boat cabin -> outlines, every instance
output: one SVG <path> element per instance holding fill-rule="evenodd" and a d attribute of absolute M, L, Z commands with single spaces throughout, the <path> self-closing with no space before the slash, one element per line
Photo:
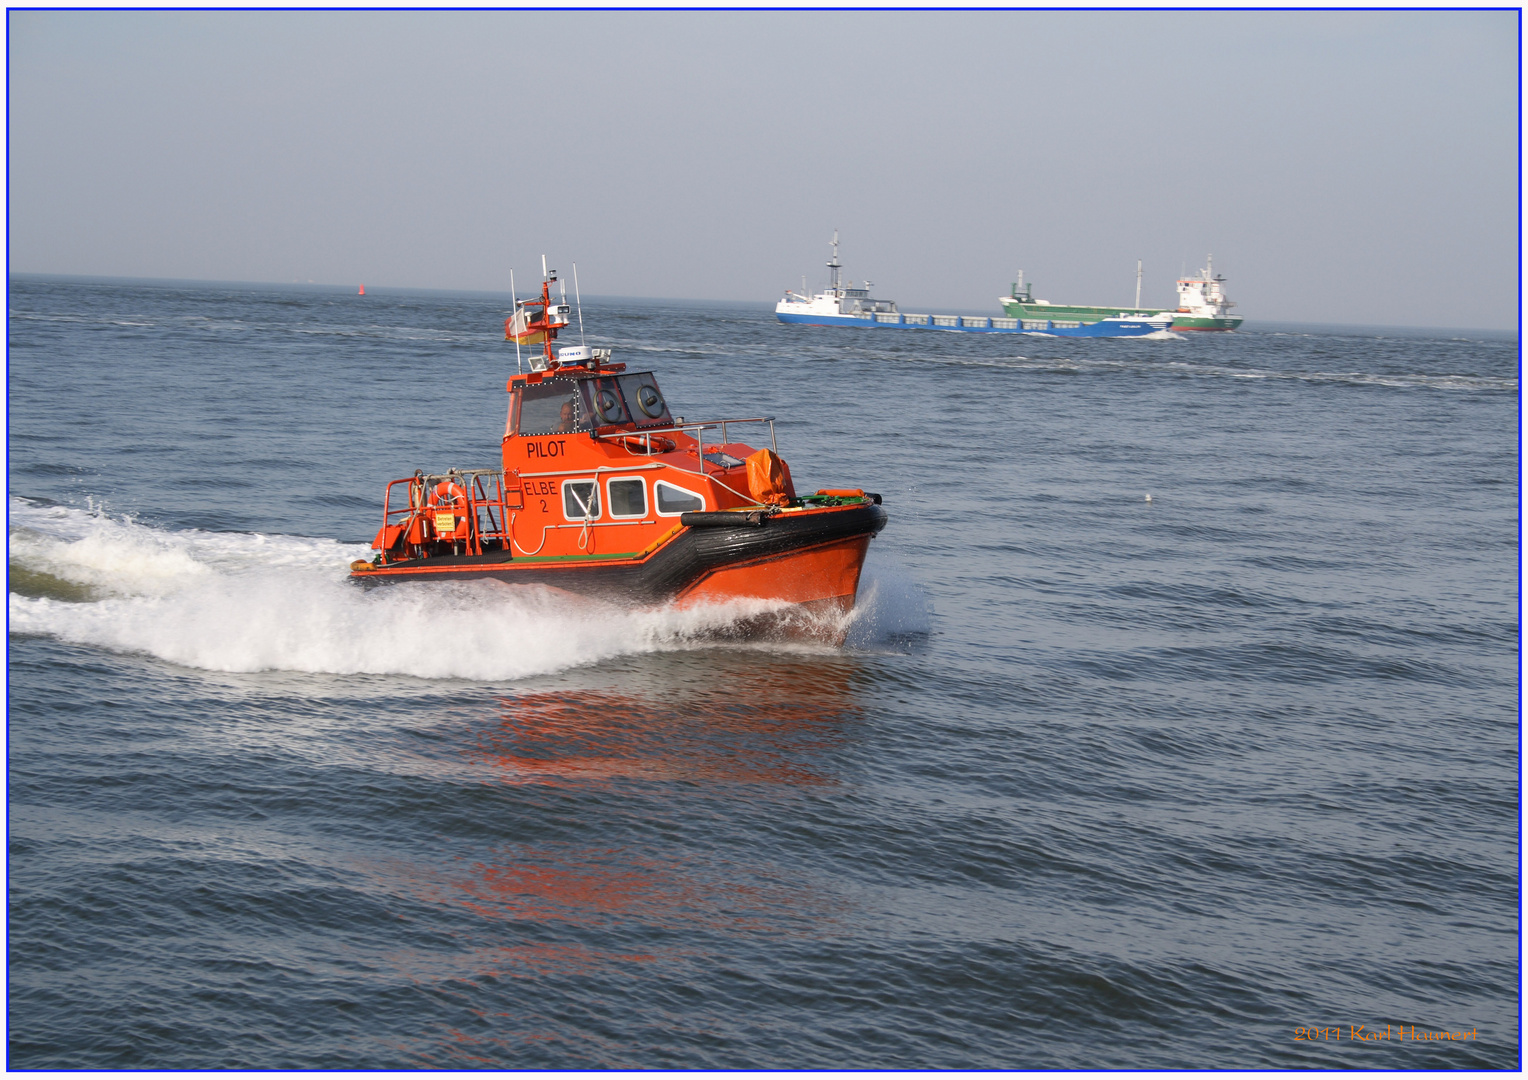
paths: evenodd
<path fill-rule="evenodd" d="M 505 436 L 624 430 L 673 427 L 673 419 L 652 372 L 624 374 L 624 365 L 601 364 L 610 357 L 610 350 L 563 349 L 559 356 L 566 357 L 569 353 L 588 354 L 594 363 L 586 365 L 579 362 L 584 356 L 560 364 L 551 372 L 537 372 L 511 379 L 508 387 L 511 398 Z"/>
<path fill-rule="evenodd" d="M 561 348 L 556 360 L 508 380 L 509 405 L 499 468 L 457 469 L 437 476 L 420 473 L 388 485 L 384 525 L 373 546 L 382 551 L 381 564 L 425 558 L 498 559 L 634 558 L 645 553 L 680 529 L 680 514 L 782 505 L 796 498 L 787 467 L 775 454 L 772 416 L 689 423 L 672 415 L 653 372 L 626 372 L 624 364 L 609 363 L 609 349 Z M 769 425 L 769 447 L 766 451 L 728 438 L 738 424 Z"/>

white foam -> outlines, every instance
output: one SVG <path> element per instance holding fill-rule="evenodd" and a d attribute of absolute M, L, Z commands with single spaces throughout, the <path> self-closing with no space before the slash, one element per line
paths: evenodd
<path fill-rule="evenodd" d="M 99 599 L 84 603 L 10 594 L 10 629 L 118 651 L 144 653 L 188 667 L 231 672 L 275 670 L 339 674 L 366 673 L 502 681 L 552 672 L 617 656 L 701 645 L 737 623 L 782 607 L 770 601 L 633 609 L 583 599 L 551 589 L 486 581 L 403 584 L 364 590 L 348 580 L 348 562 L 369 553 L 365 547 L 325 539 L 159 530 L 105 514 L 12 501 L 11 559 L 21 567 L 91 588 Z M 851 617 L 851 638 L 861 645 L 882 641 L 916 623 L 922 602 L 894 570 L 868 571 L 861 587 L 866 602 Z"/>
<path fill-rule="evenodd" d="M 161 596 L 182 590 L 210 574 L 275 565 L 319 567 L 362 556 L 366 549 L 331 540 L 197 531 L 170 532 L 141 525 L 129 517 L 113 517 L 100 508 L 82 510 L 59 506 L 41 506 L 13 498 L 10 503 L 10 559 L 18 564 L 91 589 L 102 594 L 125 596 Z"/>

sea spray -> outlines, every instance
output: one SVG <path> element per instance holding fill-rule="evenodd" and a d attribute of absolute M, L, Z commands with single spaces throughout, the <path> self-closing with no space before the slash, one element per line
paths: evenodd
<path fill-rule="evenodd" d="M 52 580 L 58 587 L 13 591 L 8 599 L 11 630 L 121 651 L 145 653 L 187 667 L 230 672 L 281 671 L 392 674 L 438 679 L 509 680 L 557 671 L 621 655 L 681 648 L 735 638 L 737 629 L 783 608 L 779 601 L 745 600 L 686 606 L 626 607 L 539 586 L 483 581 L 394 584 L 365 590 L 348 579 L 345 566 L 365 549 L 331 540 L 251 534 L 161 530 L 98 513 L 14 501 L 11 562 L 27 581 Z M 927 628 L 927 616 L 916 588 L 890 568 L 868 572 L 861 587 L 869 603 L 849 616 L 852 641 L 859 648 Z"/>
<path fill-rule="evenodd" d="M 928 601 L 923 589 L 890 558 L 872 549 L 860 579 L 855 609 L 851 614 L 845 645 L 855 649 L 871 649 L 889 646 L 905 646 L 931 633 L 931 619 Z"/>

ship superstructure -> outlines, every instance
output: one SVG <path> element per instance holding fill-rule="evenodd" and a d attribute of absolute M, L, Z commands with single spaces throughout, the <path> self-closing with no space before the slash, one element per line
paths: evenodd
<path fill-rule="evenodd" d="M 835 229 L 832 241 L 832 258 L 827 264 L 830 274 L 829 287 L 825 290 L 812 295 L 788 290 L 776 308 L 777 317 L 784 322 L 805 323 L 819 325 L 862 325 L 867 321 L 874 322 L 876 314 L 896 314 L 898 310 L 895 302 L 875 299 L 870 296 L 871 281 L 865 281 L 862 288 L 855 288 L 852 279 L 846 285 L 841 282 L 841 268 L 838 252 L 839 240 Z"/>
<path fill-rule="evenodd" d="M 1233 330 L 1243 322 L 1242 317 L 1230 314 L 1235 302 L 1226 298 L 1223 286 L 1225 278 L 1213 272 L 1212 256 L 1207 256 L 1207 261 L 1198 278 L 1179 278 L 1176 285 L 1180 301 L 1174 324 L 1176 328 L 1194 330 Z"/>

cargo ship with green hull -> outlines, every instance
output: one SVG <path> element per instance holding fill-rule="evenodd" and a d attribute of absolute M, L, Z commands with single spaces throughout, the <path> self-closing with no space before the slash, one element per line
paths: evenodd
<path fill-rule="evenodd" d="M 1207 264 L 1198 278 L 1179 278 L 1176 284 L 1179 300 L 1176 310 L 1140 307 L 1140 272 L 1138 264 L 1136 303 L 1135 307 L 1115 307 L 1063 305 L 1033 298 L 1032 287 L 1024 284 L 1022 270 L 1009 295 L 999 299 L 1007 316 L 1027 320 L 1048 319 L 1075 320 L 1085 325 L 1109 318 L 1133 317 L 1146 318 L 1165 314 L 1172 316 L 1172 331 L 1234 331 L 1243 321 L 1242 316 L 1230 314 L 1235 303 L 1226 298 L 1223 287 L 1224 277 L 1213 273 L 1212 257 L 1207 257 Z"/>

